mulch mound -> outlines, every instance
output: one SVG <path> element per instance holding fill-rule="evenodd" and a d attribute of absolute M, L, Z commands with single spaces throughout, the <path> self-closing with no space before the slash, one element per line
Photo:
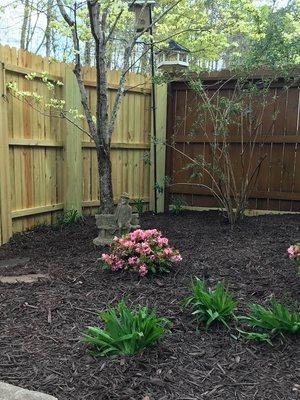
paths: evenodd
<path fill-rule="evenodd" d="M 185 212 L 178 216 L 164 214 L 157 216 L 147 214 L 142 219 L 142 228 L 159 228 L 181 252 L 183 259 L 169 275 L 149 277 L 142 279 L 128 274 L 103 271 L 99 268 L 97 259 L 104 250 L 93 247 L 92 240 L 97 234 L 93 217 L 82 223 L 60 229 L 43 227 L 13 237 L 9 244 L 0 247 L 0 259 L 29 257 L 30 261 L 25 266 L 6 268 L 0 271 L 1 275 L 48 273 L 52 279 L 32 284 L 0 284 L 0 380 L 26 388 L 52 394 L 60 400 L 109 400 L 118 399 L 183 400 L 204 399 L 295 400 L 299 394 L 294 386 L 300 383 L 300 337 L 287 336 L 284 341 L 279 338 L 274 341 L 274 346 L 235 339 L 234 321 L 229 330 L 223 326 L 213 326 L 207 333 L 202 327 L 198 331 L 187 310 L 182 310 L 182 298 L 188 294 L 192 276 L 204 277 L 210 286 L 223 279 L 239 302 L 238 313 L 247 312 L 247 304 L 253 302 L 266 303 L 272 294 L 287 304 L 295 304 L 299 297 L 300 280 L 286 253 L 287 246 L 300 240 L 300 215 L 270 216 L 247 218 L 233 229 L 223 221 L 221 215 L 215 212 Z M 97 310 L 102 310 L 121 299 L 125 294 L 129 302 L 156 307 L 158 315 L 167 317 L 173 321 L 172 332 L 157 345 L 136 356 L 96 359 L 87 354 L 87 345 L 81 342 L 81 333 L 86 326 L 98 324 Z"/>

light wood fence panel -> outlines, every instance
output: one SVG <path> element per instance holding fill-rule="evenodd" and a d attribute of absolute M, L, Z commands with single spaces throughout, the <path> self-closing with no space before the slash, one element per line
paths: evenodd
<path fill-rule="evenodd" d="M 0 89 L 1 93 L 0 112 L 1 121 L 0 134 L 0 244 L 5 243 L 14 232 L 24 231 L 38 225 L 56 223 L 57 215 L 65 209 L 83 209 L 84 215 L 92 215 L 97 212 L 99 205 L 98 173 L 95 146 L 90 138 L 65 120 L 58 118 L 50 111 L 45 115 L 25 102 L 6 92 L 7 82 L 16 82 L 20 90 L 35 92 L 43 97 L 46 103 L 54 96 L 42 80 L 43 73 L 47 72 L 50 79 L 62 81 L 64 86 L 55 88 L 55 97 L 66 100 L 66 107 L 77 108 L 80 103 L 76 80 L 72 72 L 72 66 L 52 61 L 30 53 L 5 46 L 0 47 Z M 149 207 L 149 166 L 144 163 L 144 153 L 150 151 L 151 117 L 151 88 L 148 77 L 135 74 L 129 74 L 126 85 L 126 92 L 112 140 L 112 155 L 114 195 L 116 202 L 123 191 L 127 191 L 132 199 L 142 198 L 145 203 L 145 208 Z M 94 68 L 85 68 L 84 77 L 92 109 L 95 114 L 96 100 L 96 77 Z M 109 91 L 109 100 L 111 107 L 117 88 L 119 75 L 119 71 L 110 71 L 108 75 Z M 26 79 L 26 75 L 32 72 L 37 73 L 37 78 L 33 80 Z M 82 121 L 82 128 L 87 126 Z"/>

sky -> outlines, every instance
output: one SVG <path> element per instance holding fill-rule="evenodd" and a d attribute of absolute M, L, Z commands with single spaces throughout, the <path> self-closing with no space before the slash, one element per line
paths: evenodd
<path fill-rule="evenodd" d="M 14 47 L 19 48 L 20 34 L 22 23 L 23 6 L 21 0 L 0 0 L 0 42 L 2 44 L 8 44 Z M 38 47 L 39 43 L 43 36 L 43 31 L 41 27 L 45 26 L 45 15 L 39 15 L 37 23 L 37 38 L 30 50 L 33 51 Z M 257 5 L 270 4 L 271 0 L 253 0 Z M 285 6 L 289 0 L 277 0 L 278 6 L 281 7 Z M 33 26 L 36 22 L 36 14 L 31 20 Z M 2 8 L 3 13 L 1 13 Z"/>

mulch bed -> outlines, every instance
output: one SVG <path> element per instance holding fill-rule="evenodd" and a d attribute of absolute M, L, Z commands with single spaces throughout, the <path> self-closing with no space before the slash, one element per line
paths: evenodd
<path fill-rule="evenodd" d="M 30 257 L 30 262 L 20 267 L 1 268 L 0 274 L 50 273 L 52 280 L 29 284 L 0 284 L 0 380 L 34 390 L 38 390 L 54 395 L 60 400 L 102 400 L 124 399 L 141 400 L 147 396 L 152 400 L 232 399 L 281 400 L 295 400 L 300 393 L 292 389 L 300 382 L 300 337 L 287 336 L 285 340 L 276 339 L 273 347 L 266 344 L 233 339 L 234 321 L 229 331 L 224 326 L 214 326 L 207 332 L 203 329 L 197 330 L 187 311 L 182 309 L 182 298 L 188 294 L 192 276 L 204 277 L 211 286 L 219 280 L 224 280 L 239 302 L 238 312 L 245 313 L 249 302 L 266 303 L 272 294 L 282 301 L 293 304 L 299 299 L 300 280 L 286 254 L 287 247 L 300 239 L 300 215 L 270 216 L 247 218 L 232 230 L 217 212 L 185 212 L 181 215 L 145 215 L 142 219 L 142 228 L 160 228 L 171 241 L 172 245 L 180 250 L 184 260 L 169 275 L 145 278 L 99 270 L 97 260 L 103 249 L 96 249 L 91 241 L 97 234 L 93 217 L 83 223 L 59 229 L 44 227 L 23 234 L 15 235 L 8 244 L 0 247 L 0 259 Z M 111 359 L 96 359 L 87 354 L 87 345 L 80 342 L 82 330 L 87 326 L 99 323 L 96 312 L 116 303 L 126 293 L 129 302 L 155 307 L 159 315 L 168 317 L 173 323 L 172 334 L 168 335 L 157 345 L 136 356 Z"/>

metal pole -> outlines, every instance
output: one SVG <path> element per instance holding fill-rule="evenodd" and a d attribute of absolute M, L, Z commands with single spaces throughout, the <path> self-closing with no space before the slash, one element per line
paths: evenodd
<path fill-rule="evenodd" d="M 156 87 L 154 82 L 155 70 L 154 47 L 153 39 L 152 16 L 152 6 L 150 5 L 150 42 L 151 64 L 152 87 L 152 107 L 153 129 L 153 142 L 154 140 L 153 146 L 154 178 L 154 210 L 157 214 L 157 147 L 156 143 L 157 135 L 156 112 Z"/>

